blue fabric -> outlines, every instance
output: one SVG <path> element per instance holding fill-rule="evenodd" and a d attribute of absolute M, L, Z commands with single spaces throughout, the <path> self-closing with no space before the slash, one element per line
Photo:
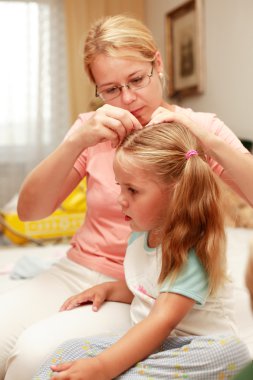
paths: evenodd
<path fill-rule="evenodd" d="M 132 244 L 137 238 L 143 234 L 145 234 L 145 232 L 132 232 L 128 240 L 128 246 Z"/>
<path fill-rule="evenodd" d="M 23 256 L 17 261 L 12 270 L 10 274 L 10 278 L 13 279 L 23 279 L 32 278 L 46 270 L 50 268 L 58 259 L 46 259 L 41 257 Z"/>
<path fill-rule="evenodd" d="M 204 269 L 202 264 L 196 255 L 195 250 L 191 249 L 188 255 L 188 259 L 181 271 L 179 273 L 175 280 L 171 283 L 169 276 L 165 279 L 161 286 L 161 292 L 167 292 L 180 294 L 192 299 L 196 301 L 198 304 L 203 305 L 206 301 L 209 294 L 208 287 L 208 278 L 207 274 Z"/>

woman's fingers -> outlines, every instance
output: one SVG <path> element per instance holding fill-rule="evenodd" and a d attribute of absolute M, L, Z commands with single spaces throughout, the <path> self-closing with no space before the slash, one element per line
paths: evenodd
<path fill-rule="evenodd" d="M 208 146 L 208 142 L 210 138 L 211 134 L 207 129 L 195 122 L 185 114 L 184 113 L 174 112 L 162 107 L 159 107 L 153 112 L 150 122 L 146 125 L 157 124 L 164 122 L 173 122 L 171 121 L 177 122 L 182 124 L 186 127 L 199 139 L 202 144 L 202 145 L 205 150 Z"/>
<path fill-rule="evenodd" d="M 134 129 L 140 129 L 143 127 L 142 126 L 136 117 L 133 115 L 127 110 L 121 108 L 108 105 L 105 105 L 99 109 L 104 112 L 107 116 L 116 120 L 120 121 L 121 125 L 125 128 L 126 132 L 127 133 L 131 132 Z"/>
<path fill-rule="evenodd" d="M 147 125 L 156 124 L 160 123 L 165 122 L 175 121 L 177 117 L 177 114 L 163 107 L 158 107 L 153 113 L 151 116 L 151 119 Z"/>
<path fill-rule="evenodd" d="M 139 122 L 129 111 L 116 107 L 108 105 L 104 105 L 95 111 L 91 118 L 85 122 L 81 131 L 77 132 L 76 138 L 80 138 L 80 133 L 82 134 L 82 138 L 88 146 L 93 146 L 99 143 L 106 141 L 111 141 L 112 146 L 115 147 L 134 129 L 138 129 L 143 128 Z"/>
<path fill-rule="evenodd" d="M 113 134 L 111 134 L 109 131 L 110 139 L 115 147 L 117 145 L 134 129 L 141 129 L 142 127 L 138 120 L 128 111 L 120 108 L 107 105 L 105 105 L 98 110 L 97 113 L 101 123 L 104 127 L 109 129 Z"/>

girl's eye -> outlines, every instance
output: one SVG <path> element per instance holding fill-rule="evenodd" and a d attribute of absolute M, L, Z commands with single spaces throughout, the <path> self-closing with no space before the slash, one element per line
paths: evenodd
<path fill-rule="evenodd" d="M 133 188 L 129 187 L 128 190 L 131 194 L 135 194 L 138 192 Z"/>

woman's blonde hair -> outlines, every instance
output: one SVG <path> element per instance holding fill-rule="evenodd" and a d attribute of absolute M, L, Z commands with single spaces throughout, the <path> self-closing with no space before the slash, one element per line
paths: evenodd
<path fill-rule="evenodd" d="M 210 292 L 214 292 L 226 277 L 225 272 L 226 265 L 225 254 L 225 235 L 221 193 L 217 179 L 208 164 L 202 148 L 196 137 L 183 125 L 171 122 L 146 127 L 129 135 L 117 150 L 116 158 L 123 167 L 133 171 L 133 166 L 146 171 L 148 176 L 152 175 L 158 182 L 167 185 L 169 192 L 165 225 L 162 226 L 162 265 L 159 281 L 160 283 L 170 274 L 173 280 L 185 262 L 190 249 L 194 248 L 197 255 L 208 275 Z M 195 150 L 199 153 L 187 159 L 186 153 L 190 150 Z"/>
<path fill-rule="evenodd" d="M 153 37 L 150 31 L 141 21 L 124 15 L 115 15 L 117 16 L 106 17 L 98 20 L 92 25 L 87 35 L 84 47 L 84 66 L 87 73 L 92 82 L 94 82 L 94 80 L 91 69 L 92 64 L 97 55 L 102 54 L 113 57 L 118 57 L 153 62 L 157 51 L 157 47 Z"/>

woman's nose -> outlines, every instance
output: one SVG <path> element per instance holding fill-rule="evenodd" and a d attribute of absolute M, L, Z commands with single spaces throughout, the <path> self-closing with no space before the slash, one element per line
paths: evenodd
<path fill-rule="evenodd" d="M 136 98 L 136 93 L 132 90 L 127 87 L 128 86 L 123 86 L 125 87 L 122 87 L 121 92 L 121 98 L 123 103 L 125 104 L 129 104 L 135 100 Z"/>

